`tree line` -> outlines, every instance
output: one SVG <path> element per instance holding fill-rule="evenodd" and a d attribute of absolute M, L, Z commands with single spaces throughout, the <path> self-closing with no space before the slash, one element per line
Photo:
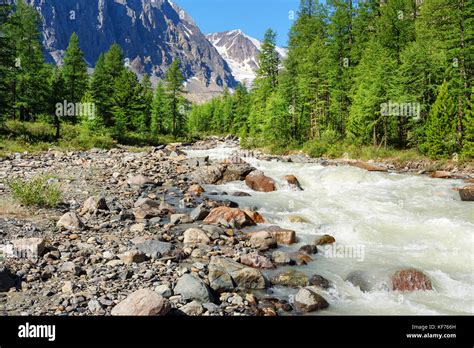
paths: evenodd
<path fill-rule="evenodd" d="M 40 28 L 40 17 L 37 11 L 22 0 L 18 0 L 15 6 L 0 2 L 0 124 L 8 120 L 18 120 L 27 122 L 40 121 L 49 122 L 55 126 L 57 139 L 60 137 L 61 124 L 65 122 L 82 126 L 95 133 L 106 133 L 121 141 L 130 133 L 135 133 L 152 138 L 160 134 L 182 135 L 185 131 L 186 122 L 185 115 L 188 104 L 184 97 L 184 78 L 178 60 L 172 62 L 168 69 L 164 78 L 154 90 L 149 75 L 144 75 L 141 80 L 127 66 L 122 49 L 117 44 L 113 44 L 108 51 L 100 55 L 95 65 L 93 73 L 89 74 L 84 55 L 79 46 L 79 37 L 73 32 L 61 65 L 45 64 Z M 93 105 L 91 109 L 76 106 Z"/>
<path fill-rule="evenodd" d="M 232 94 L 227 93 L 203 105 L 194 105 L 189 117 L 189 126 L 192 131 L 237 134 L 257 145 L 270 144 L 282 147 L 307 143 L 326 144 L 341 142 L 357 146 L 370 144 L 375 147 L 412 148 L 433 157 L 444 157 L 459 154 L 474 158 L 473 77 L 474 3 L 463 0 L 328 0 L 323 5 L 316 0 L 302 0 L 297 17 L 289 33 L 287 58 L 281 63 L 275 50 L 276 35 L 271 29 L 266 32 L 261 51 L 257 76 L 250 91 L 241 86 Z"/>

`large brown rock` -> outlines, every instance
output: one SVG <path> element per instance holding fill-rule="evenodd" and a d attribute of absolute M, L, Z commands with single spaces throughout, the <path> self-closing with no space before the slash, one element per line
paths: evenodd
<path fill-rule="evenodd" d="M 430 177 L 433 178 L 445 179 L 452 178 L 452 173 L 448 171 L 435 171 L 429 174 Z"/>
<path fill-rule="evenodd" d="M 474 185 L 469 185 L 459 190 L 459 193 L 462 201 L 474 201 Z"/>
<path fill-rule="evenodd" d="M 124 300 L 112 309 L 111 314 L 114 316 L 162 316 L 167 314 L 171 308 L 169 301 L 150 289 L 140 289 L 131 294 Z"/>
<path fill-rule="evenodd" d="M 327 301 L 320 295 L 315 291 L 309 288 L 301 288 L 295 296 L 294 301 L 295 306 L 297 310 L 304 313 L 311 312 L 327 308 L 329 305 Z"/>
<path fill-rule="evenodd" d="M 232 227 L 239 228 L 256 225 L 256 222 L 248 215 L 242 210 L 238 208 L 233 208 L 221 206 L 216 208 L 212 209 L 208 216 L 203 220 L 203 224 L 219 224 Z"/>
<path fill-rule="evenodd" d="M 382 167 L 365 162 L 359 161 L 354 162 L 348 163 L 352 166 L 372 172 L 386 172 L 387 170 L 387 169 Z"/>
<path fill-rule="evenodd" d="M 283 177 L 283 180 L 287 182 L 291 189 L 302 191 L 303 189 L 296 176 L 292 175 L 287 175 Z"/>
<path fill-rule="evenodd" d="M 264 192 L 271 192 L 276 190 L 276 187 L 274 181 L 270 177 L 263 175 L 265 174 L 261 171 L 257 171 L 257 170 L 250 173 L 250 174 L 245 177 L 245 181 L 248 187 L 255 191 Z"/>
<path fill-rule="evenodd" d="M 271 248 L 276 248 L 277 246 L 277 242 L 270 232 L 264 231 L 256 231 L 258 232 L 253 232 L 249 234 L 250 239 L 250 243 L 252 247 L 257 249 L 261 251 L 265 251 Z"/>
<path fill-rule="evenodd" d="M 405 270 L 400 270 L 393 274 L 392 279 L 393 290 L 405 291 L 406 292 L 420 290 L 432 290 L 432 285 L 430 280 L 425 274 L 420 271 L 413 269 L 403 269 Z"/>
<path fill-rule="evenodd" d="M 265 231 L 271 234 L 272 237 L 276 240 L 278 244 L 289 245 L 293 244 L 296 240 L 296 236 L 295 231 L 291 230 L 284 229 L 278 226 L 270 226 L 268 227 L 262 228 L 262 229 L 258 231 Z"/>
<path fill-rule="evenodd" d="M 66 212 L 60 219 L 57 223 L 57 227 L 62 228 L 69 230 L 79 230 L 84 228 L 84 225 L 75 212 Z"/>
<path fill-rule="evenodd" d="M 223 173 L 222 178 L 218 180 L 217 184 L 223 184 L 234 181 L 244 181 L 245 177 L 256 169 L 247 163 L 233 163 L 227 165 Z"/>
<path fill-rule="evenodd" d="M 209 269 L 209 280 L 211 288 L 219 293 L 226 291 L 231 291 L 235 289 L 265 289 L 266 284 L 265 279 L 259 270 L 245 266 L 228 258 L 212 256 L 208 269 Z"/>

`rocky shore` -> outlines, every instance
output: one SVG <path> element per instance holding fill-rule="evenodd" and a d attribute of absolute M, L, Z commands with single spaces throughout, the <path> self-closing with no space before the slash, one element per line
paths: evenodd
<path fill-rule="evenodd" d="M 0 265 L 0 315 L 248 315 L 255 316 L 298 315 L 323 310 L 331 304 L 322 291 L 332 286 L 331 282 L 317 274 L 309 276 L 293 267 L 310 263 L 321 246 L 334 243 L 335 239 L 328 235 L 318 236 L 313 243 L 289 252 L 281 249 L 298 241 L 298 232 L 266 224 L 265 217 L 252 207 L 240 206 L 231 198 L 249 194 L 242 192 L 219 193 L 227 199 L 217 199 L 213 192 L 206 192 L 201 185 L 243 181 L 254 191 L 269 192 L 276 189 L 274 181 L 245 162 L 245 156 L 254 156 L 261 159 L 297 162 L 318 162 L 324 165 L 353 165 L 372 171 L 397 170 L 386 164 L 318 159 L 311 159 L 303 155 L 271 156 L 256 152 L 241 151 L 237 155 L 213 163 L 206 157 L 189 159 L 183 150 L 212 148 L 223 144 L 238 145 L 235 138 L 213 138 L 193 144 L 174 144 L 152 148 L 145 152 L 134 152 L 126 148 L 64 153 L 52 151 L 37 155 L 17 154 L 0 161 L 0 183 L 15 177 L 26 178 L 47 174 L 52 176 L 49 183 L 59 186 L 64 193 L 63 202 L 54 208 L 22 207 L 12 200 L 7 183 L 0 184 L 0 243 L 4 250 Z M 402 291 L 433 290 L 430 279 L 419 270 L 403 269 L 392 275 L 392 290 Z M 356 272 L 346 279 L 363 290 L 371 290 L 364 274 Z M 285 298 L 274 296 L 273 287 L 295 288 L 296 295 Z M 293 190 L 305 190 L 289 172 L 285 180 Z M 472 181 L 473 173 L 457 170 L 443 177 L 458 176 Z M 16 257 L 5 253 L 8 247 L 16 253 Z"/>

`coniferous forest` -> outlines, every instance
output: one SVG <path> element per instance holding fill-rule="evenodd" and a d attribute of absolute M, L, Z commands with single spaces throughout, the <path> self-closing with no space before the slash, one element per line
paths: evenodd
<path fill-rule="evenodd" d="M 107 145 L 113 141 L 125 143 L 139 139 L 141 143 L 155 143 L 165 135 L 172 138 L 231 133 L 240 136 L 245 146 L 256 147 L 270 146 L 273 150 L 304 148 L 313 156 L 342 156 L 348 147 L 372 146 L 378 149 L 414 149 L 418 153 L 435 158 L 457 156 L 468 158 L 474 157 L 473 82 L 473 71 L 474 3 L 463 0 L 401 0 L 379 1 L 332 0 L 323 5 L 314 0 L 302 0 L 289 34 L 287 58 L 281 62 L 276 50 L 276 33 L 270 29 L 266 32 L 260 56 L 257 77 L 250 89 L 240 85 L 233 91 L 225 90 L 223 95 L 203 104 L 190 105 L 184 92 L 184 79 L 178 60 L 172 63 L 162 81 L 154 88 L 146 74 L 141 80 L 126 66 L 121 48 L 115 44 L 97 60 L 92 74 L 88 73 L 77 35 L 72 34 L 61 67 L 45 63 L 41 41 L 40 18 L 37 11 L 20 0 L 15 9 L 8 5 L 1 5 L 0 119 L 7 137 L 16 132 L 21 134 L 29 124 L 47 125 L 54 128 L 54 142 L 72 134 L 86 140 L 87 145 Z M 84 109 L 67 111 L 77 103 L 93 106 L 93 110 Z M 58 114 L 58 104 L 64 100 L 68 102 Z"/>

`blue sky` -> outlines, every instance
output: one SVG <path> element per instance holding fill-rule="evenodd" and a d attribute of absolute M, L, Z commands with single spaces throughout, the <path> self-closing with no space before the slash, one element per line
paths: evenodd
<path fill-rule="evenodd" d="M 257 38 L 261 40 L 266 29 L 271 28 L 278 33 L 277 44 L 282 47 L 286 46 L 288 36 L 288 32 L 293 22 L 290 18 L 290 10 L 296 15 L 299 5 L 299 0 L 171 0 L 182 8 L 193 18 L 204 34 L 235 29 L 240 29 L 250 36 Z"/>

